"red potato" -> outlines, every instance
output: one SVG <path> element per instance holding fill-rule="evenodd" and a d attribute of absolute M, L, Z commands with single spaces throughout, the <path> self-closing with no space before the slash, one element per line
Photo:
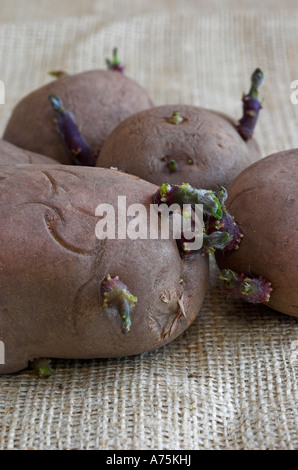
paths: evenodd
<path fill-rule="evenodd" d="M 56 164 L 55 160 L 38 154 L 33 153 L 17 147 L 5 141 L 0 139 L 0 165 L 25 164 L 52 164 L 50 165 Z"/>
<path fill-rule="evenodd" d="M 263 159 L 243 171 L 228 188 L 227 208 L 234 217 L 244 236 L 237 251 L 216 253 L 217 262 L 222 272 L 221 277 L 224 282 L 224 290 L 230 298 L 241 298 L 254 303 L 261 302 L 278 311 L 298 318 L 298 168 L 298 149 L 275 153 Z"/>
<path fill-rule="evenodd" d="M 127 196 L 127 206 L 133 203 L 143 204 L 148 210 L 158 186 L 113 170 L 59 166 L 19 165 L 15 166 L 0 167 L 0 184 L 1 188 L 0 217 L 5 230 L 0 230 L 0 339 L 5 345 L 6 364 L 0 366 L 0 374 L 15 372 L 27 367 L 30 361 L 40 357 L 59 358 L 89 358 L 114 357 L 138 354 L 160 347 L 177 337 L 194 321 L 202 305 L 208 282 L 208 257 L 192 256 L 182 260 L 175 239 L 166 240 L 96 239 L 95 230 L 99 218 L 95 216 L 96 207 L 102 203 L 108 203 L 117 208 L 118 195 Z"/>
<path fill-rule="evenodd" d="M 261 158 L 260 151 L 256 142 L 252 137 L 253 131 L 261 105 L 257 98 L 258 94 L 258 87 L 261 83 L 263 75 L 258 68 L 252 76 L 252 87 L 249 93 L 243 99 L 244 116 L 238 123 L 224 114 L 201 108 L 184 105 L 171 105 L 155 107 L 129 117 L 116 128 L 107 139 L 97 160 L 97 166 L 104 167 L 115 167 L 127 173 L 136 175 L 153 183 L 160 185 L 165 182 L 178 185 L 186 182 L 197 188 L 207 188 L 215 190 L 221 186 L 227 186 L 243 169 Z"/>
<path fill-rule="evenodd" d="M 64 76 L 31 93 L 19 102 L 15 108 L 5 130 L 3 138 L 16 145 L 30 151 L 43 154 L 56 160 L 63 164 L 82 164 L 90 166 L 95 165 L 96 157 L 108 136 L 119 123 L 134 113 L 150 108 L 153 104 L 146 91 L 137 83 L 123 74 L 113 70 L 95 70 L 71 76 Z M 55 111 L 49 100 L 50 96 L 60 100 L 61 108 Z M 86 163 L 83 150 L 87 151 L 89 159 Z M 62 122 L 62 106 L 67 119 Z M 58 124 L 53 122 L 57 118 Z"/>
<path fill-rule="evenodd" d="M 111 134 L 107 139 L 101 151 L 97 161 L 97 167 L 115 167 L 127 173 L 136 175 L 153 183 L 160 185 L 166 181 L 172 184 L 181 184 L 187 182 L 195 187 L 216 189 L 221 186 L 226 186 L 247 166 L 259 159 L 261 155 L 256 141 L 252 139 L 247 142 L 242 139 L 237 130 L 237 123 L 226 116 L 212 111 L 185 105 L 168 105 L 153 108 L 134 115 L 122 122 Z M 184 121 L 178 125 L 172 124 L 168 121 L 177 110 Z"/>

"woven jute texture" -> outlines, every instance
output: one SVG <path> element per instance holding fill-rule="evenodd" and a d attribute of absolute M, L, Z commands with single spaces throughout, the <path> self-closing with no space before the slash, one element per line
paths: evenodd
<path fill-rule="evenodd" d="M 46 381 L 39 380 L 27 371 L 17 375 L 0 377 L 0 449 L 245 449 L 298 449 L 297 373 L 298 367 L 298 321 L 262 306 L 253 306 L 237 301 L 226 300 L 221 290 L 217 269 L 213 261 L 209 289 L 203 308 L 193 325 L 175 341 L 162 349 L 139 356 L 112 360 L 82 361 L 54 361 L 54 375 Z M 298 106 L 291 103 L 291 82 L 298 79 L 298 7 L 295 1 L 176 1 L 172 0 L 146 1 L 140 0 L 130 1 L 0 0 L 0 79 L 6 84 L 6 104 L 0 107 L 1 133 L 13 107 L 21 97 L 50 80 L 47 71 L 61 68 L 72 73 L 105 66 L 105 58 L 111 55 L 111 49 L 117 44 L 129 75 L 146 87 L 156 104 L 185 103 L 217 109 L 240 118 L 242 91 L 248 91 L 250 74 L 257 65 L 263 69 L 266 79 L 261 91 L 265 103 L 256 133 L 264 156 L 277 151 L 298 146 Z"/>

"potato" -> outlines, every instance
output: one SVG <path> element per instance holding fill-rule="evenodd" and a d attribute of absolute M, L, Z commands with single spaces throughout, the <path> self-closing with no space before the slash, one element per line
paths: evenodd
<path fill-rule="evenodd" d="M 5 141 L 0 139 L 0 165 L 23 164 L 57 164 L 54 160 L 47 157 L 24 150 L 13 145 Z"/>
<path fill-rule="evenodd" d="M 166 182 L 173 184 L 189 183 L 193 186 L 202 188 L 215 189 L 221 186 L 226 186 L 245 168 L 260 158 L 260 152 L 255 139 L 244 140 L 237 131 L 237 123 L 225 115 L 201 108 L 183 105 L 166 105 L 152 108 L 134 115 L 122 122 L 111 134 L 107 139 L 97 161 L 97 166 L 104 167 L 115 167 L 128 173 L 134 174 L 153 183 L 160 185 Z M 183 121 L 179 124 L 170 123 L 174 112 L 178 112 Z"/>
<path fill-rule="evenodd" d="M 151 107 L 152 103 L 144 89 L 133 80 L 120 73 L 110 70 L 95 70 L 71 76 L 65 76 L 46 85 L 30 94 L 17 104 L 8 123 L 4 133 L 4 139 L 22 148 L 51 157 L 63 164 L 74 163 L 73 156 L 64 143 L 62 138 L 57 131 L 57 125 L 53 121 L 57 117 L 48 99 L 51 94 L 61 99 L 66 110 L 73 113 L 77 125 L 90 148 L 95 153 L 101 148 L 108 135 L 120 122 L 132 114 Z"/>
<path fill-rule="evenodd" d="M 137 114 L 127 119 L 116 128 L 106 141 L 97 161 L 97 166 L 106 167 L 115 167 L 128 173 L 137 175 L 153 183 L 160 185 L 166 182 L 178 185 L 186 182 L 197 188 L 206 188 L 215 190 L 222 186 L 226 186 L 246 167 L 261 157 L 258 145 L 252 137 L 262 105 L 258 98 L 258 89 L 263 81 L 263 72 L 257 68 L 251 76 L 251 86 L 248 94 L 243 95 L 243 115 L 238 123 L 224 114 L 206 109 L 183 105 L 171 105 L 157 107 Z"/>
<path fill-rule="evenodd" d="M 36 165 L 28 166 L 14 166 L 0 167 L 0 183 L 1 187 L 0 218 L 5 230 L 0 231 L 0 340 L 5 344 L 6 364 L 0 366 L 0 373 L 10 373 L 26 368 L 30 360 L 41 357 L 58 358 L 95 358 L 114 357 L 137 354 L 160 347 L 176 337 L 192 323 L 201 307 L 207 286 L 208 270 L 208 257 L 191 256 L 184 260 L 180 257 L 176 240 L 114 239 L 99 240 L 95 234 L 96 225 L 100 219 L 95 216 L 96 207 L 102 203 L 110 203 L 116 208 L 119 195 L 127 196 L 127 207 L 134 203 L 143 204 L 148 210 L 158 187 L 138 178 L 107 169 Z M 121 316 L 125 305 L 135 306 L 131 313 L 131 330 L 125 335 L 121 329 Z M 123 286 L 125 296 L 121 297 Z"/>
<path fill-rule="evenodd" d="M 227 208 L 234 217 L 244 236 L 237 251 L 216 254 L 218 264 L 221 269 L 230 270 L 223 272 L 222 277 L 225 281 L 225 290 L 229 296 L 243 298 L 249 301 L 263 302 L 274 309 L 289 315 L 298 316 L 298 183 L 298 149 L 275 153 L 263 159 L 244 170 L 228 188 Z"/>

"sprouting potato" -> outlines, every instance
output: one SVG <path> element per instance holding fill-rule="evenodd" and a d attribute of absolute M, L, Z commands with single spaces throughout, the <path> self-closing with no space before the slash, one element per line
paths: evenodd
<path fill-rule="evenodd" d="M 195 319 L 200 309 L 206 292 L 208 280 L 208 257 L 192 255 L 182 259 L 175 239 L 98 239 L 95 231 L 99 218 L 95 215 L 98 204 L 110 204 L 116 209 L 119 194 L 127 197 L 127 206 L 137 203 L 144 205 L 148 210 L 158 187 L 139 178 L 108 169 L 55 165 L 11 165 L 0 167 L 0 182 L 1 190 L 0 211 L 1 225 L 6 229 L 0 231 L 0 339 L 5 345 L 6 365 L 0 365 L 0 373 L 11 373 L 27 368 L 29 363 L 43 376 L 47 376 L 50 372 L 45 360 L 39 358 L 93 358 L 114 357 L 138 354 L 164 345 L 182 333 Z"/>

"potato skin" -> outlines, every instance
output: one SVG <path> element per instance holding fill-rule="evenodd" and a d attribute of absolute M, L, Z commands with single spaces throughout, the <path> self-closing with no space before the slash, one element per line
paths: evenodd
<path fill-rule="evenodd" d="M 118 194 L 127 196 L 127 205 L 140 202 L 148 208 L 157 187 L 138 178 L 107 169 L 70 167 L 61 166 L 0 166 L 1 199 L 0 204 L 0 217 L 5 229 L 0 231 L 0 340 L 5 343 L 7 365 L 0 365 L 0 373 L 10 373 L 26 368 L 29 360 L 37 357 L 80 358 L 114 357 L 137 354 L 160 347 L 176 337 L 192 323 L 201 308 L 208 282 L 208 257 L 193 256 L 186 260 L 181 260 L 175 240 L 98 240 L 95 235 L 95 227 L 100 218 L 94 216 L 96 207 L 101 203 L 110 203 L 116 207 Z M 100 292 L 101 283 L 107 274 L 120 277 L 132 294 L 138 297 L 138 302 L 131 315 L 132 322 L 131 331 L 126 335 L 121 334 L 121 317 L 115 310 L 104 308 Z M 186 316 L 181 318 L 178 302 L 182 298 Z"/>
<path fill-rule="evenodd" d="M 33 153 L 17 147 L 5 141 L 0 139 L 0 165 L 25 164 L 49 164 L 53 165 L 57 163 L 53 159 L 37 154 Z"/>
<path fill-rule="evenodd" d="M 65 108 L 73 113 L 83 135 L 89 145 L 93 148 L 101 148 L 108 135 L 120 122 L 132 114 L 151 107 L 152 103 L 145 90 L 133 80 L 118 72 L 106 70 L 95 70 L 55 80 L 30 94 L 20 101 L 15 108 L 4 132 L 4 139 L 22 148 L 51 157 L 63 164 L 71 164 L 72 160 L 53 121 L 56 116 L 50 104 L 48 97 L 52 94 L 59 96 L 62 100 Z"/>
<path fill-rule="evenodd" d="M 237 123 L 223 114 L 201 108 L 183 105 L 166 105 L 152 108 L 134 115 L 122 122 L 111 134 L 106 141 L 98 158 L 97 166 L 106 167 L 115 167 L 130 174 L 134 174 L 153 183 L 160 185 L 166 182 L 172 184 L 180 184 L 185 182 L 197 187 L 209 189 L 216 189 L 221 186 L 227 186 L 243 169 L 261 158 L 258 146 L 254 139 L 245 142 L 239 134 L 236 128 Z M 175 111 L 179 111 L 180 115 L 185 119 L 183 123 L 176 125 L 167 122 Z M 176 160 L 178 167 L 177 172 L 171 172 L 166 162 L 171 160 Z M 192 164 L 187 163 L 191 160 Z"/>
<path fill-rule="evenodd" d="M 216 258 L 220 269 L 227 268 L 246 275 L 261 276 L 271 283 L 273 290 L 269 302 L 265 304 L 282 313 L 298 317 L 298 183 L 298 149 L 273 154 L 263 159 L 244 170 L 228 188 L 227 208 L 234 217 L 244 236 L 237 252 L 216 253 Z"/>

